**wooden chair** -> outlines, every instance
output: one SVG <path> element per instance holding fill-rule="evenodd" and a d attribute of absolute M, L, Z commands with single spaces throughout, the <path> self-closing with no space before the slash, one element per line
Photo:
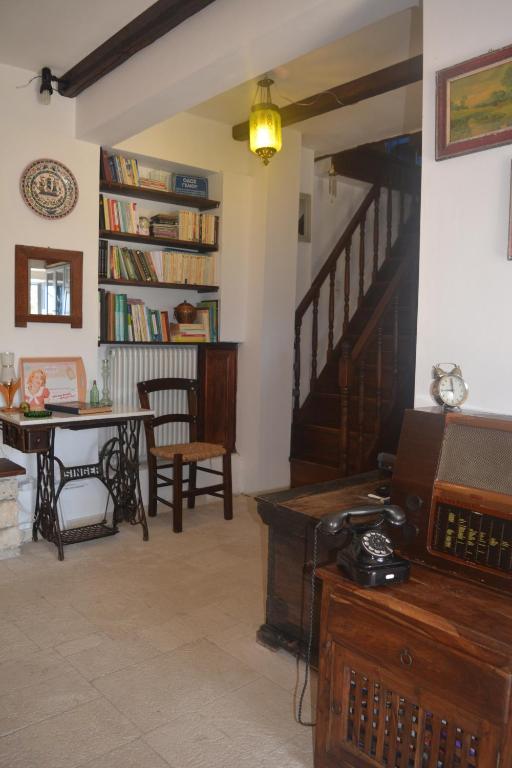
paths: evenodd
<path fill-rule="evenodd" d="M 182 520 L 183 498 L 187 499 L 188 508 L 195 508 L 195 498 L 200 495 L 211 495 L 224 499 L 224 518 L 229 521 L 233 516 L 232 501 L 231 456 L 223 445 L 207 443 L 197 441 L 197 380 L 178 378 L 160 378 L 137 383 L 139 399 L 142 408 L 150 408 L 150 394 L 166 391 L 179 390 L 187 392 L 188 413 L 169 414 L 157 416 L 145 422 L 149 479 L 149 491 L 148 516 L 157 516 L 157 501 L 173 508 L 173 530 L 177 533 L 182 532 Z M 165 424 L 178 422 L 189 423 L 189 443 L 156 446 L 154 429 Z M 197 470 L 222 477 L 222 483 L 199 488 L 196 484 Z M 222 456 L 223 470 L 219 471 L 199 466 L 197 462 Z M 172 503 L 158 495 L 158 489 L 171 485 L 173 489 L 173 498 Z M 160 473 L 164 469 L 172 469 L 172 478 Z M 183 477 L 183 466 L 188 466 L 188 478 Z M 169 462 L 163 464 L 158 461 L 163 460 Z M 188 484 L 188 489 L 184 490 L 184 484 Z"/>

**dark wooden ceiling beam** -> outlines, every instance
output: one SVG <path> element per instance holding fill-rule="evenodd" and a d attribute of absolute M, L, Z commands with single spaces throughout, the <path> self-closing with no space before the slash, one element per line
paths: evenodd
<path fill-rule="evenodd" d="M 329 89 L 329 93 L 320 93 L 301 99 L 300 103 L 295 102 L 280 109 L 283 127 L 307 120 L 320 115 L 399 88 L 418 81 L 422 80 L 423 61 L 422 54 L 343 84 Z M 242 141 L 247 140 L 249 136 L 249 123 L 245 122 L 233 126 L 232 135 L 235 140 Z M 312 102 L 306 106 L 303 102 Z"/>
<path fill-rule="evenodd" d="M 158 0 L 69 70 L 60 78 L 59 93 L 67 97 L 75 97 L 134 55 L 213 2 L 215 0 Z"/>

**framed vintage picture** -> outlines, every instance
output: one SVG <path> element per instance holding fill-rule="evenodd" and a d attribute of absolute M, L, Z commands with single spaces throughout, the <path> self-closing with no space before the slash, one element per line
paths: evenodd
<path fill-rule="evenodd" d="M 311 195 L 306 193 L 300 193 L 299 198 L 298 234 L 298 240 L 304 242 L 311 242 Z"/>
<path fill-rule="evenodd" d="M 81 357 L 43 357 L 39 358 L 20 358 L 19 362 L 21 383 L 21 400 L 28 402 L 33 410 L 44 407 L 46 402 L 84 401 L 86 397 L 86 379 L 83 361 Z"/>
<path fill-rule="evenodd" d="M 512 45 L 490 52 L 437 72 L 436 83 L 436 159 L 439 160 L 506 144 L 512 142 Z"/>
<path fill-rule="evenodd" d="M 510 194 L 509 205 L 509 220 L 508 239 L 508 243 L 507 254 L 508 260 L 512 260 L 512 166 L 511 168 Z"/>

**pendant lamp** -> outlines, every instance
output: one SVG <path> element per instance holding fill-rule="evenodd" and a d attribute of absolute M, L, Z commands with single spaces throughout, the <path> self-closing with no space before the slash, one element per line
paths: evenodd
<path fill-rule="evenodd" d="M 249 132 L 250 136 L 250 150 L 259 156 L 265 165 L 268 165 L 269 161 L 282 147 L 282 135 L 280 110 L 271 100 L 270 88 L 274 81 L 267 77 L 259 81 L 253 104 L 251 108 Z"/>

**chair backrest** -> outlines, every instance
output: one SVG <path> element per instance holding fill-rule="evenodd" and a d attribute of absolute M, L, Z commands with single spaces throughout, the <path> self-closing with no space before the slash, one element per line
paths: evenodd
<path fill-rule="evenodd" d="M 156 446 L 154 429 L 168 423 L 180 422 L 189 424 L 189 442 L 197 441 L 198 383 L 197 379 L 171 378 L 158 378 L 137 383 L 137 387 L 140 404 L 142 408 L 151 408 L 150 395 L 164 391 L 180 390 L 186 391 L 187 399 L 188 413 L 169 413 L 156 416 L 144 422 L 145 431 L 149 459 L 149 449 Z"/>

